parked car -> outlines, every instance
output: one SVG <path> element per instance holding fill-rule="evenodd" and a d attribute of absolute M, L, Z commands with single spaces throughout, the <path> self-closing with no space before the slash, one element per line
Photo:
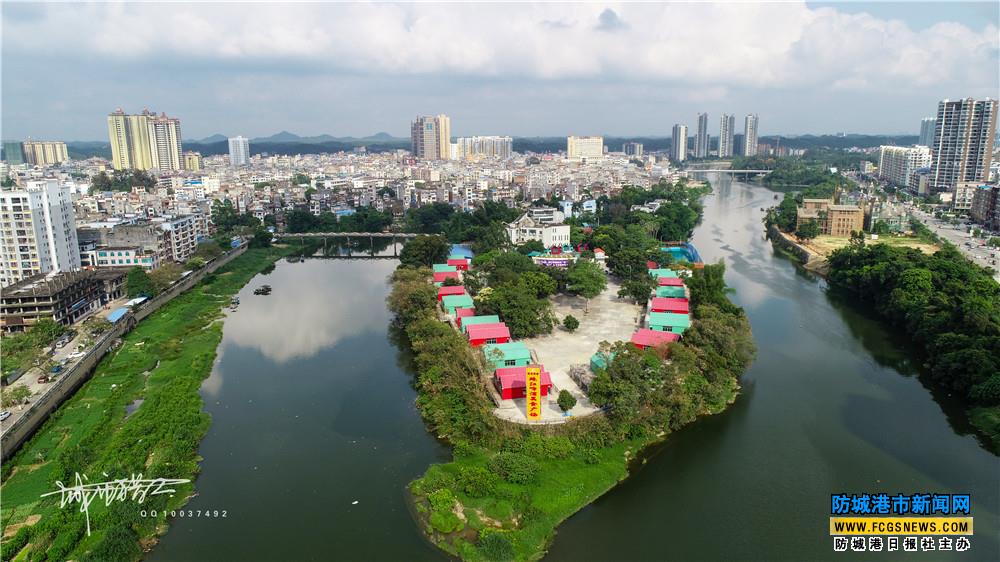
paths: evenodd
<path fill-rule="evenodd" d="M 87 353 L 83 351 L 78 351 L 68 355 L 67 358 L 73 360 L 71 359 L 76 359 L 82 357 Z"/>
<path fill-rule="evenodd" d="M 52 379 L 47 375 L 42 375 L 38 377 L 37 382 L 40 384 L 51 382 Z"/>
<path fill-rule="evenodd" d="M 1 421 L 5 420 L 11 416 L 11 412 L 7 411 L 4 411 L 0 412 L 0 421 Z"/>
<path fill-rule="evenodd" d="M 62 370 L 62 366 L 60 365 L 56 365 L 52 367 L 51 372 L 51 373 L 55 374 L 61 372 Z"/>

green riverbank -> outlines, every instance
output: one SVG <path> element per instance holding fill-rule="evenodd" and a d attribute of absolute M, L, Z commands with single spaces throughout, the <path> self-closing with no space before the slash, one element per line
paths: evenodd
<path fill-rule="evenodd" d="M 454 446 L 454 461 L 432 467 L 410 485 L 417 520 L 431 541 L 446 552 L 466 560 L 537 560 L 544 555 L 560 523 L 628 477 L 629 464 L 644 447 L 662 441 L 671 432 L 695 420 L 698 416 L 720 412 L 736 399 L 739 389 L 738 379 L 753 357 L 754 347 L 749 324 L 742 310 L 727 301 L 721 265 L 707 265 L 707 272 L 699 272 L 690 282 L 696 322 L 681 341 L 661 350 L 639 350 L 628 343 L 613 344 L 614 360 L 591 384 L 591 399 L 610 408 L 607 415 L 596 415 L 553 426 L 529 427 L 497 419 L 481 378 L 483 359 L 454 329 L 435 318 L 436 292 L 426 279 L 430 271 L 401 267 L 395 275 L 389 302 L 413 349 L 419 410 L 436 433 Z"/>
<path fill-rule="evenodd" d="M 133 502 L 117 502 L 107 509 L 100 500 L 90 506 L 91 535 L 87 536 L 85 515 L 72 508 L 60 509 L 57 498 L 40 499 L 41 494 L 56 490 L 55 481 L 72 482 L 76 473 L 87 474 L 94 483 L 143 473 L 147 478 L 194 479 L 198 472 L 198 446 L 210 423 L 209 416 L 203 412 L 199 388 L 210 373 L 222 335 L 222 308 L 252 277 L 279 259 L 296 251 L 295 247 L 252 248 L 161 308 L 124 337 L 122 345 L 105 356 L 90 379 L 44 423 L 40 429 L 3 468 L 3 508 L 0 514 L 6 538 L 2 550 L 2 560 L 137 560 L 166 528 L 166 513 L 183 505 L 194 491 L 194 482 L 177 487 L 177 494 L 149 496 L 141 507 L 147 512 L 157 511 L 155 517 L 142 517 Z M 126 407 L 139 406 L 126 416 Z"/>

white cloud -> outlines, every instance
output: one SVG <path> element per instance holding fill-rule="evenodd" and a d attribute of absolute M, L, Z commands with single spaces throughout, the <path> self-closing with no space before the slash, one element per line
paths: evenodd
<path fill-rule="evenodd" d="M 977 32 L 957 23 L 942 23 L 917 32 L 900 21 L 879 19 L 864 13 L 849 15 L 831 8 L 811 9 L 802 3 L 716 4 L 401 4 L 101 4 L 46 4 L 42 16 L 11 18 L 3 24 L 5 53 L 57 52 L 68 58 L 119 60 L 155 64 L 180 61 L 194 64 L 289 65 L 321 73 L 339 69 L 357 73 L 506 77 L 540 80 L 615 79 L 636 82 L 676 82 L 717 87 L 792 88 L 825 86 L 853 89 L 899 89 L 947 85 L 952 96 L 997 85 L 998 29 L 992 24 Z"/>

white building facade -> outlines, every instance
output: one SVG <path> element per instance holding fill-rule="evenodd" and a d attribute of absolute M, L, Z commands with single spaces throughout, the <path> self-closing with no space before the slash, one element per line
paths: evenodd
<path fill-rule="evenodd" d="M 0 286 L 6 286 L 33 275 L 55 271 L 69 271 L 81 269 L 81 261 L 70 188 L 61 185 L 54 179 L 29 181 L 24 189 L 0 191 L 0 259 Z"/>

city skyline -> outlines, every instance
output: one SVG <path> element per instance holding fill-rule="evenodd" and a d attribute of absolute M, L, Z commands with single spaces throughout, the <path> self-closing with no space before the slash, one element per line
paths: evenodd
<path fill-rule="evenodd" d="M 51 138 L 72 141 L 103 141 L 101 117 L 116 107 L 158 107 L 184 121 L 186 139 L 241 133 L 252 139 L 285 130 L 301 135 L 367 136 L 382 131 L 401 138 L 414 115 L 447 113 L 458 125 L 451 135 L 562 136 L 574 131 L 611 136 L 671 136 L 670 123 L 693 124 L 697 114 L 760 114 L 764 124 L 759 136 L 847 132 L 867 134 L 917 134 L 920 119 L 931 114 L 940 99 L 995 96 L 998 89 L 997 4 L 913 5 L 912 9 L 888 11 L 883 4 L 646 5 L 634 4 L 484 5 L 282 5 L 257 4 L 251 12 L 227 3 L 193 7 L 185 4 L 61 5 L 3 4 L 4 67 L 11 76 L 3 93 L 3 138 Z M 702 34 L 707 28 L 738 38 L 710 52 L 691 51 L 687 34 Z M 498 18 L 509 19 L 521 37 L 518 41 L 468 32 Z M 109 30 L 164 23 L 164 33 L 124 35 Z M 75 23 L 85 18 L 105 26 L 84 36 Z M 752 43 L 757 54 L 749 58 L 732 56 Z M 254 85 L 277 82 L 289 86 L 265 91 Z M 781 33 L 765 31 L 780 23 Z"/>

